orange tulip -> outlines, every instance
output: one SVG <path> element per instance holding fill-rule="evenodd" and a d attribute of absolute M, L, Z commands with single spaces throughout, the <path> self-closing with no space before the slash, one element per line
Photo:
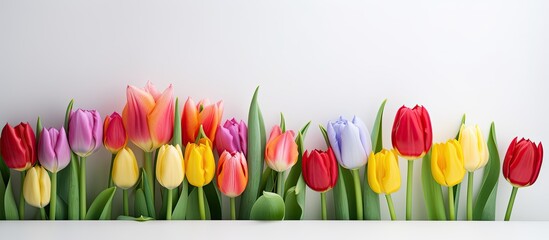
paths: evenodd
<path fill-rule="evenodd" d="M 268 166 L 272 169 L 278 172 L 283 172 L 287 170 L 293 166 L 297 162 L 298 158 L 298 147 L 294 140 L 295 136 L 293 131 L 287 131 L 282 133 L 280 128 L 277 124 L 272 130 L 268 141 L 266 145 L 265 154 L 265 160 Z"/>
<path fill-rule="evenodd" d="M 216 173 L 217 179 L 217 185 L 219 190 L 225 195 L 232 198 L 239 196 L 245 190 L 248 179 L 248 169 L 246 160 L 244 154 L 240 152 L 236 152 L 232 154 L 226 151 L 224 151 L 220 157 L 219 162 Z"/>
<path fill-rule="evenodd" d="M 185 145 L 195 142 L 197 136 L 201 125 L 202 125 L 206 136 L 214 143 L 217 128 L 221 120 L 223 112 L 223 102 L 221 101 L 211 105 L 209 99 L 202 100 L 197 104 L 190 98 L 188 98 L 184 106 L 182 117 L 182 130 L 183 144 Z"/>
<path fill-rule="evenodd" d="M 129 138 L 133 143 L 146 152 L 151 152 L 170 141 L 173 133 L 174 112 L 173 89 L 171 83 L 168 88 L 161 94 L 149 81 L 143 90 L 133 86 L 127 86 L 127 103 L 123 111 L 123 121 Z"/>

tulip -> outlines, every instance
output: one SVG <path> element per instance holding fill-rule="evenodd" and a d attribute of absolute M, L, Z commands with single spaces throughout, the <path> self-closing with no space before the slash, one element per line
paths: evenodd
<path fill-rule="evenodd" d="M 51 184 L 49 176 L 47 172 L 42 166 L 36 166 L 29 169 L 26 175 L 23 187 L 23 192 L 25 200 L 28 204 L 38 208 L 42 208 L 49 204 L 50 200 Z"/>
<path fill-rule="evenodd" d="M 113 154 L 115 154 L 126 146 L 128 140 L 125 128 L 123 122 L 122 118 L 117 112 L 113 112 L 109 117 L 109 115 L 105 118 L 103 128 L 103 141 L 105 148 Z"/>
<path fill-rule="evenodd" d="M 320 192 L 321 196 L 321 212 L 323 220 L 327 220 L 326 201 L 326 192 L 331 189 L 336 185 L 338 177 L 338 166 L 332 148 L 328 147 L 327 151 L 315 150 L 311 152 L 306 151 L 303 156 L 302 163 L 302 172 L 305 183 L 312 189 L 315 191 Z"/>
<path fill-rule="evenodd" d="M 12 169 L 22 172 L 28 169 L 34 165 L 36 161 L 35 135 L 31 127 L 28 123 L 21 123 L 14 128 L 7 124 L 3 128 L 0 139 L 0 150 L 6 166 Z"/>
<path fill-rule="evenodd" d="M 199 132 L 200 126 L 202 125 L 206 135 L 213 143 L 215 140 L 217 129 L 222 117 L 223 111 L 223 104 L 222 100 L 212 105 L 208 99 L 202 100 L 197 104 L 189 97 L 184 106 L 182 117 L 182 130 L 183 144 L 195 142 Z"/>
<path fill-rule="evenodd" d="M 122 118 L 129 138 L 133 143 L 146 152 L 151 152 L 170 141 L 173 134 L 174 109 L 173 92 L 173 88 L 171 84 L 162 94 L 157 90 L 151 82 L 147 82 L 146 88 L 142 89 L 132 86 L 127 86 L 127 103 L 123 111 Z"/>
<path fill-rule="evenodd" d="M 123 190 L 123 207 L 124 215 L 129 216 L 129 210 L 128 189 L 133 187 L 137 182 L 139 178 L 139 173 L 138 164 L 135 156 L 132 150 L 128 147 L 124 147 L 117 153 L 113 161 L 112 165 L 112 169 L 111 173 L 113 182 L 115 185 Z"/>
<path fill-rule="evenodd" d="M 247 129 L 246 125 L 242 120 L 238 123 L 234 118 L 230 120 L 227 120 L 223 125 L 219 125 L 216 134 L 216 150 L 220 156 L 224 151 L 228 151 L 229 153 L 242 152 L 246 157 L 247 149 Z"/>
<path fill-rule="evenodd" d="M 393 147 L 400 156 L 408 160 L 407 182 L 406 201 L 406 220 L 412 220 L 412 196 L 413 174 L 413 162 L 412 160 L 421 158 L 428 152 L 432 144 L 432 129 L 429 115 L 426 109 L 422 106 L 417 105 L 412 109 L 402 106 L 396 114 L 392 130 L 391 137 Z"/>
<path fill-rule="evenodd" d="M 463 152 L 465 168 L 468 172 L 467 205 L 467 219 L 472 221 L 473 209 L 472 199 L 473 191 L 474 171 L 483 167 L 487 164 L 489 157 L 488 147 L 485 141 L 481 131 L 478 125 L 466 127 L 462 123 L 459 134 L 458 138 Z"/>
<path fill-rule="evenodd" d="M 126 91 L 127 101 L 122 114 L 124 124 L 129 140 L 145 152 L 144 169 L 148 177 L 148 182 L 154 195 L 154 173 L 153 152 L 161 146 L 168 143 L 171 139 L 173 135 L 174 113 L 175 110 L 173 98 L 173 88 L 171 84 L 162 93 L 157 90 L 151 82 L 147 82 L 146 87 L 142 89 L 129 85 Z"/>
<path fill-rule="evenodd" d="M 85 110 L 79 109 L 70 114 L 68 126 L 69 126 L 69 144 L 72 151 L 80 157 L 79 184 L 80 184 L 79 189 L 80 193 L 79 197 L 80 203 L 80 219 L 85 219 L 87 207 L 86 204 L 86 158 L 97 150 L 98 150 L 102 142 L 102 123 L 101 118 L 98 112 L 94 110 Z"/>
<path fill-rule="evenodd" d="M 435 144 L 432 149 L 431 162 L 431 168 L 433 177 L 438 184 L 448 187 L 449 201 L 449 208 L 450 220 L 455 220 L 454 200 L 453 191 L 453 187 L 462 181 L 466 171 L 464 167 L 464 162 L 462 148 L 458 141 L 454 139 L 452 139 L 444 143 Z"/>
<path fill-rule="evenodd" d="M 219 162 L 216 173 L 217 185 L 218 189 L 225 195 L 230 198 L 231 219 L 235 220 L 236 216 L 235 197 L 240 196 L 245 189 L 248 181 L 248 169 L 246 159 L 243 153 L 239 152 L 231 153 L 224 151 L 219 158 Z"/>
<path fill-rule="evenodd" d="M 55 220 L 56 213 L 57 179 L 57 172 L 67 167 L 71 159 L 71 151 L 68 143 L 67 136 L 63 127 L 59 130 L 55 129 L 56 128 L 43 129 L 40 135 L 38 143 L 38 158 L 42 166 L 46 169 L 51 172 L 51 185 L 50 216 L 50 220 Z"/>
<path fill-rule="evenodd" d="M 199 211 L 201 219 L 205 221 L 205 212 L 203 194 L 203 187 L 211 182 L 215 173 L 215 163 L 210 140 L 206 138 L 202 138 L 196 143 L 188 143 L 185 152 L 185 162 L 186 176 L 190 184 L 198 188 L 198 193 Z"/>
<path fill-rule="evenodd" d="M 513 187 L 505 218 L 507 222 L 510 218 L 514 202 L 519 187 L 527 187 L 535 183 L 538 178 L 543 159 L 543 147 L 541 142 L 537 145 L 533 142 L 529 140 L 525 140 L 524 138 L 517 142 L 517 136 L 512 141 L 506 153 L 503 165 L 503 174 L 505 178 Z"/>
<path fill-rule="evenodd" d="M 381 151 L 375 154 L 372 152 L 369 157 L 367 168 L 368 183 L 373 191 L 379 194 L 384 193 L 388 204 L 391 220 L 396 220 L 396 216 L 393 205 L 391 194 L 400 188 L 401 182 L 400 169 L 399 169 L 397 153 L 393 150 L 382 149 Z"/>
<path fill-rule="evenodd" d="M 182 182 L 184 180 L 186 167 L 185 168 L 184 161 L 182 151 L 179 145 L 174 146 L 165 144 L 161 147 L 158 154 L 156 166 L 156 178 L 160 185 L 170 190 L 175 188 L 179 186 Z"/>
<path fill-rule="evenodd" d="M 327 128 L 327 133 L 329 141 L 334 151 L 337 160 L 341 166 L 347 169 L 350 169 L 353 176 L 357 211 L 357 220 L 363 220 L 362 199 L 362 194 L 358 169 L 367 163 L 367 156 L 372 150 L 371 142 L 369 133 L 365 125 L 360 118 L 355 116 L 351 122 L 341 117 L 334 122 L 329 122 Z"/>
<path fill-rule="evenodd" d="M 265 148 L 265 160 L 268 166 L 272 169 L 278 172 L 283 172 L 289 169 L 297 162 L 298 158 L 298 149 L 297 145 L 294 140 L 295 136 L 294 132 L 290 130 L 283 133 L 279 126 L 274 126 L 271 131 L 270 136 Z"/>

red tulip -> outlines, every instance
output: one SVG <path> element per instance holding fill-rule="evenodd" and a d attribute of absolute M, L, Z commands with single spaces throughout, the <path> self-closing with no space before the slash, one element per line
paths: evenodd
<path fill-rule="evenodd" d="M 337 181 L 338 177 L 338 165 L 333 152 L 331 148 L 328 148 L 328 150 L 324 152 L 319 150 L 315 150 L 311 152 L 306 151 L 303 156 L 302 163 L 302 171 L 305 182 L 310 188 L 318 192 L 324 192 L 334 187 Z"/>
<path fill-rule="evenodd" d="M 126 132 L 123 122 L 122 118 L 117 112 L 113 112 L 109 117 L 109 115 L 105 118 L 103 128 L 103 141 L 105 148 L 114 154 L 116 153 L 126 146 L 128 138 Z"/>
<path fill-rule="evenodd" d="M 517 138 L 514 138 L 507 151 L 503 164 L 503 175 L 514 187 L 525 187 L 534 184 L 538 177 L 542 163 L 543 155 L 543 149 L 541 141 L 537 146 L 532 142 L 523 138 L 517 142 Z"/>
<path fill-rule="evenodd" d="M 210 141 L 214 142 L 217 128 L 221 120 L 223 112 L 223 102 L 221 101 L 214 104 L 211 104 L 208 99 L 202 100 L 197 104 L 190 98 L 188 98 L 184 106 L 181 123 L 182 125 L 182 132 L 183 144 L 194 143 L 197 137 L 201 125 L 203 126 L 203 130 Z"/>
<path fill-rule="evenodd" d="M 7 166 L 12 169 L 19 171 L 25 171 L 34 165 L 37 159 L 35 135 L 31 126 L 27 123 L 21 123 L 14 128 L 7 124 L 3 128 L 0 139 L 0 150 L 3 158 Z"/>
<path fill-rule="evenodd" d="M 399 155 L 406 159 L 411 160 L 420 158 L 428 152 L 432 144 L 432 129 L 429 115 L 426 109 L 422 106 L 417 105 L 412 109 L 402 106 L 397 112 L 393 126 L 391 135 L 393 148 L 396 150 Z"/>

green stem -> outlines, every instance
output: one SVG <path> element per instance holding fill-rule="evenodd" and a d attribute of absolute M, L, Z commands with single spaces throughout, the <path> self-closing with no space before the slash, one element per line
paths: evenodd
<path fill-rule="evenodd" d="M 397 220 L 396 215 L 394 208 L 394 207 L 391 195 L 390 194 L 386 194 L 388 195 L 385 195 L 389 210 L 391 219 L 392 221 Z"/>
<path fill-rule="evenodd" d="M 108 184 L 108 188 L 113 187 L 114 185 L 112 178 L 112 171 L 113 167 L 114 159 L 116 155 L 117 154 L 112 154 L 111 157 L 110 168 L 109 173 Z"/>
<path fill-rule="evenodd" d="M 327 216 L 326 199 L 326 192 L 322 192 L 320 193 L 321 197 L 321 208 L 322 220 L 327 220 Z"/>
<path fill-rule="evenodd" d="M 40 212 L 41 220 L 47 220 L 46 212 L 44 208 L 40 208 Z"/>
<path fill-rule="evenodd" d="M 51 187 L 50 206 L 50 220 L 55 220 L 56 212 L 56 205 L 57 187 L 57 172 L 53 172 L 51 175 Z"/>
<path fill-rule="evenodd" d="M 281 196 L 284 200 L 284 172 L 278 172 L 277 181 L 277 194 Z"/>
<path fill-rule="evenodd" d="M 362 194 L 360 182 L 359 171 L 358 169 L 352 169 L 351 172 L 353 176 L 355 192 L 356 203 L 357 215 L 357 220 L 363 220 L 363 209 Z"/>
<path fill-rule="evenodd" d="M 235 201 L 236 202 L 234 197 L 231 197 L 230 200 L 230 206 L 231 218 L 232 220 L 236 220 L 236 205 Z"/>
<path fill-rule="evenodd" d="M 204 199 L 203 187 L 198 187 L 198 197 L 199 211 L 201 220 L 206 220 L 205 212 Z"/>
<path fill-rule="evenodd" d="M 144 171 L 145 169 L 147 175 L 148 181 L 149 186 L 150 186 L 153 197 L 153 203 L 155 198 L 154 178 L 153 157 L 154 152 L 144 152 Z"/>
<path fill-rule="evenodd" d="M 24 220 L 25 211 L 25 207 L 24 192 L 23 194 L 24 190 L 23 189 L 26 172 L 26 169 L 25 171 L 21 171 L 21 181 L 20 190 L 19 209 L 18 207 L 19 212 L 19 216 L 20 220 Z"/>
<path fill-rule="evenodd" d="M 173 189 L 168 189 L 167 192 L 168 192 L 167 196 L 166 219 L 167 220 L 172 220 L 172 201 Z"/>
<path fill-rule="evenodd" d="M 456 218 L 455 213 L 454 196 L 453 189 L 453 185 L 452 187 L 448 187 L 448 196 L 449 216 L 449 220 L 455 220 Z"/>
<path fill-rule="evenodd" d="M 408 160 L 407 182 L 406 199 L 406 220 L 412 220 L 412 195 L 413 175 L 413 160 Z"/>
<path fill-rule="evenodd" d="M 129 216 L 129 204 L 128 191 L 127 189 L 123 189 L 123 211 L 125 216 Z"/>
<path fill-rule="evenodd" d="M 473 220 L 473 200 L 472 202 L 473 196 L 473 182 L 474 172 L 469 172 L 468 174 L 468 178 L 467 197 L 467 220 L 469 221 Z"/>
<path fill-rule="evenodd" d="M 518 189 L 518 187 L 513 187 L 512 191 L 508 205 L 504 221 L 509 221 L 511 216 L 512 211 L 514 203 Z"/>
<path fill-rule="evenodd" d="M 79 176 L 80 178 L 79 182 L 80 186 L 79 188 L 80 212 L 80 220 L 84 220 L 86 216 L 87 207 L 86 206 L 86 157 L 80 157 L 80 172 Z"/>

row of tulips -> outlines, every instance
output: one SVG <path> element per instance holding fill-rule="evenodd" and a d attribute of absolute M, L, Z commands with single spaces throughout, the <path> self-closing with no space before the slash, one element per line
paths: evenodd
<path fill-rule="evenodd" d="M 412 220 L 412 197 L 413 163 L 423 158 L 421 178 L 429 220 L 455 220 L 457 202 L 462 179 L 468 173 L 467 200 L 467 220 L 494 220 L 496 186 L 501 168 L 505 179 L 514 186 L 504 220 L 509 220 L 518 188 L 532 185 L 538 177 L 543 157 L 542 143 L 535 144 L 529 140 L 515 138 L 510 144 L 501 167 L 493 123 L 487 142 L 478 126 L 466 126 L 464 117 L 455 139 L 433 144 L 433 136 L 429 114 L 422 105 L 413 108 L 401 107 L 397 112 L 391 133 L 392 149 L 383 148 L 381 126 L 385 101 L 381 105 L 371 134 L 361 119 L 355 116 L 350 121 L 342 117 L 320 127 L 327 144 L 326 150 L 305 150 L 303 144 L 310 122 L 299 131 L 287 130 L 283 114 L 279 125 L 273 127 L 267 140 L 256 91 L 251 104 L 247 124 L 233 118 L 222 123 L 223 102 L 210 103 L 207 99 L 196 103 L 189 97 L 185 103 L 181 115 L 178 100 L 174 101 L 172 85 L 160 93 L 150 82 L 143 88 L 127 86 L 127 102 L 121 114 L 114 112 L 103 120 L 96 110 L 72 110 L 73 102 L 69 104 L 64 126 L 59 128 L 43 128 L 39 118 L 35 130 L 26 122 L 13 127 L 7 123 L 1 132 L 0 147 L 2 159 L 0 163 L 0 219 L 25 219 L 25 203 L 40 209 L 41 219 L 103 219 L 112 219 L 113 197 L 117 188 L 122 189 L 123 198 L 121 219 L 147 220 L 152 219 L 222 219 L 220 192 L 230 199 L 230 219 L 250 219 L 267 220 L 302 219 L 305 206 L 305 185 L 321 194 L 321 219 L 327 219 L 326 192 L 333 188 L 335 219 L 380 219 L 379 193 L 385 195 L 391 219 L 397 219 L 391 195 L 400 189 L 401 181 L 398 158 L 405 158 L 408 164 L 406 197 L 406 220 Z M 101 192 L 89 206 L 86 201 L 86 159 L 102 146 L 112 153 L 108 188 Z M 8 168 L 19 172 L 22 180 L 20 202 L 16 204 L 11 187 L 11 175 Z M 481 168 L 485 168 L 477 199 L 473 204 L 473 173 Z M 140 168 L 134 153 L 128 145 L 128 140 L 144 152 L 144 165 Z M 440 186 L 448 187 L 448 201 L 446 210 Z M 161 196 L 155 196 L 156 182 L 161 186 Z M 130 196 L 133 197 L 134 211 L 130 211 Z M 241 200 L 238 215 L 236 200 Z M 364 168 L 364 177 L 359 173 Z"/>

